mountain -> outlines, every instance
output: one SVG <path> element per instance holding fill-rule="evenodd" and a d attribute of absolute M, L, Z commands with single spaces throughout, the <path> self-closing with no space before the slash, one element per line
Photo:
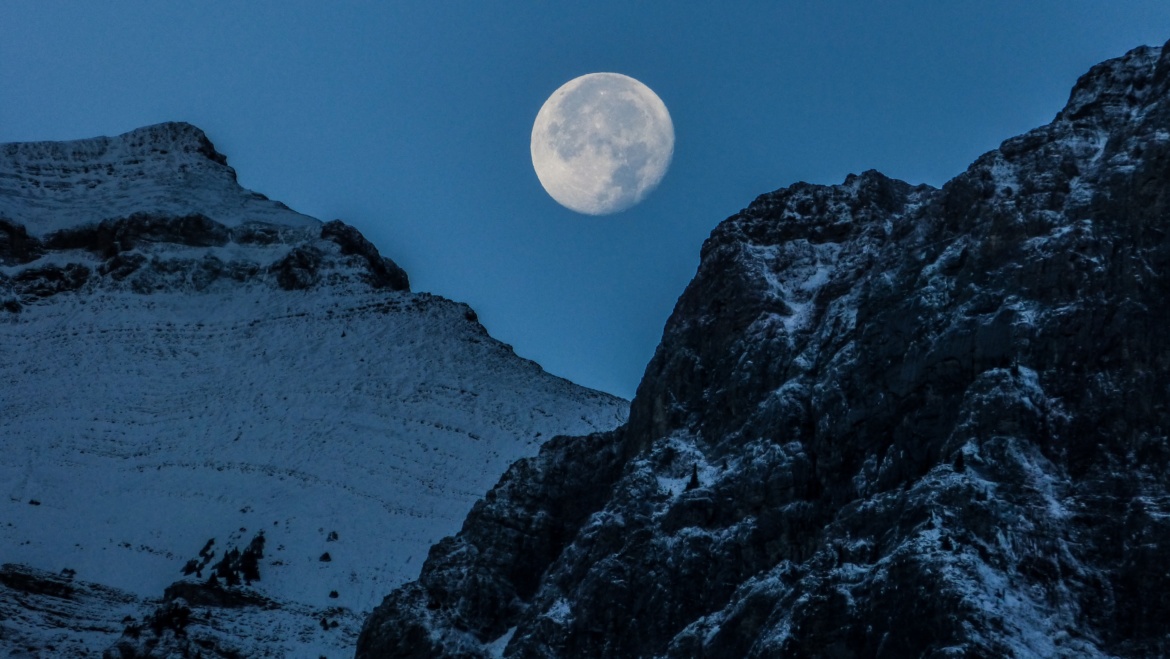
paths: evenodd
<path fill-rule="evenodd" d="M 609 430 L 626 420 L 628 402 L 555 378 L 489 336 L 470 307 L 409 289 L 408 276 L 355 230 L 341 221 L 321 222 L 238 186 L 235 173 L 199 128 L 170 122 L 111 138 L 0 145 L 0 490 L 0 654 L 7 656 L 90 656 L 117 644 L 110 657 L 199 651 L 209 656 L 338 656 L 350 654 L 362 619 L 384 593 L 415 576 L 430 544 L 457 530 L 463 517 L 513 460 L 533 454 L 550 436 Z"/>
<path fill-rule="evenodd" d="M 418 580 L 393 591 L 368 619 L 359 641 L 358 658 L 394 657 L 1170 657 L 1170 572 L 1170 333 L 1170 48 L 1143 47 L 1090 69 L 1052 123 L 1006 141 L 940 189 L 904 183 L 870 171 L 833 186 L 798 184 L 760 197 L 716 228 L 703 246 L 698 272 L 678 302 L 621 429 L 546 443 L 537 456 L 518 461 L 470 513 L 460 533 L 434 546 Z"/>

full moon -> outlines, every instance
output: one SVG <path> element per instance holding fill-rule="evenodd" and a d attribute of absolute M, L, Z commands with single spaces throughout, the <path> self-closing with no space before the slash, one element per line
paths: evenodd
<path fill-rule="evenodd" d="M 604 215 L 623 211 L 642 201 L 662 180 L 670 164 L 674 148 L 674 128 L 666 106 L 652 90 L 634 78 L 614 73 L 592 73 L 570 80 L 552 94 L 538 112 L 531 134 L 531 157 L 538 179 L 551 197 L 565 207 L 584 214 Z"/>

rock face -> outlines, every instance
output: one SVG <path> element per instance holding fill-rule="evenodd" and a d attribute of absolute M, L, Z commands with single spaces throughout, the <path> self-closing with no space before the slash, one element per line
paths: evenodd
<path fill-rule="evenodd" d="M 234 172 L 198 128 L 165 123 L 115 137 L 71 142 L 0 145 L 0 490 L 0 631 L 1 656 L 187 656 L 336 656 L 351 652 L 362 618 L 386 592 L 414 577 L 429 545 L 451 533 L 509 464 L 556 435 L 610 430 L 627 420 L 628 402 L 557 379 L 490 336 L 468 306 L 409 289 L 407 274 L 341 220 L 323 223 L 238 186 Z"/>
<path fill-rule="evenodd" d="M 1144 657 L 1169 655 L 1170 523 L 1170 336 L 1162 328 L 1170 313 L 1170 50 L 1144 47 L 1095 67 L 1078 81 L 1067 105 L 1050 124 L 1003 143 L 941 189 L 910 185 L 869 171 L 835 186 L 797 185 L 762 196 L 717 227 L 702 249 L 701 265 L 670 319 L 623 428 L 581 439 L 560 439 L 515 465 L 472 511 L 459 534 L 434 546 L 418 580 L 391 593 L 363 626 L 357 657 L 439 657 Z"/>
<path fill-rule="evenodd" d="M 0 566 L 0 621 L 0 646 L 8 657 L 76 657 L 91 656 L 117 639 L 127 625 L 144 608 L 141 599 L 126 592 L 77 579 L 72 571 L 49 572 L 22 565 L 4 564 Z"/>

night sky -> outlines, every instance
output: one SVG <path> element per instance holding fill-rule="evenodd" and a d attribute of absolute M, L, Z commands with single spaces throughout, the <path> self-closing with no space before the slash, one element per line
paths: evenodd
<path fill-rule="evenodd" d="M 472 304 L 491 333 L 557 375 L 630 398 L 675 301 L 696 270 L 701 243 L 715 225 L 762 193 L 800 181 L 839 183 L 850 173 L 873 168 L 903 180 L 940 185 L 1005 139 L 1052 120 L 1078 76 L 1096 62 L 1170 39 L 1170 3 L 1165 0 L 918 2 L 845 1 L 724 3 L 400 2 L 61 2 L 6 0 L 0 6 L 0 142 L 69 139 L 118 134 L 143 125 L 180 119 L 201 126 L 238 171 L 241 184 L 323 220 L 340 218 L 353 225 L 409 272 L 414 288 Z M 548 95 L 575 76 L 603 71 L 627 74 L 651 87 L 669 108 L 677 135 L 673 164 L 659 188 L 642 204 L 620 214 L 592 218 L 562 208 L 543 191 L 530 164 L 529 140 L 533 119 Z"/>

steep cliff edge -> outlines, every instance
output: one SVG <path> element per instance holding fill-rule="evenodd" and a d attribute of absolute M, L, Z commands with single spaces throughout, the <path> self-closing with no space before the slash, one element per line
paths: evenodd
<path fill-rule="evenodd" d="M 634 657 L 1029 657 L 1160 656 L 1170 653 L 1167 559 L 1170 555 L 1170 370 L 1170 300 L 1170 49 L 1143 47 L 1093 68 L 1077 82 L 1067 105 L 1050 124 L 1003 143 L 941 189 L 910 185 L 869 171 L 835 186 L 796 185 L 765 195 L 717 227 L 703 247 L 700 269 L 678 303 L 636 395 L 627 426 L 609 433 L 548 443 L 537 457 L 519 461 L 472 511 L 459 534 L 434 545 L 418 581 L 393 592 L 366 621 L 357 657 Z"/>
<path fill-rule="evenodd" d="M 159 124 L 111 138 L 0 145 L 0 565 L 0 656 L 93 657 L 114 645 L 111 656 L 336 656 L 351 652 L 363 617 L 388 591 L 414 577 L 429 545 L 452 532 L 508 465 L 555 435 L 612 429 L 625 421 L 629 402 L 557 378 L 490 336 L 469 306 L 410 289 L 406 274 L 354 228 L 340 221 L 321 222 L 238 186 L 233 169 L 200 130 L 187 124 Z"/>

